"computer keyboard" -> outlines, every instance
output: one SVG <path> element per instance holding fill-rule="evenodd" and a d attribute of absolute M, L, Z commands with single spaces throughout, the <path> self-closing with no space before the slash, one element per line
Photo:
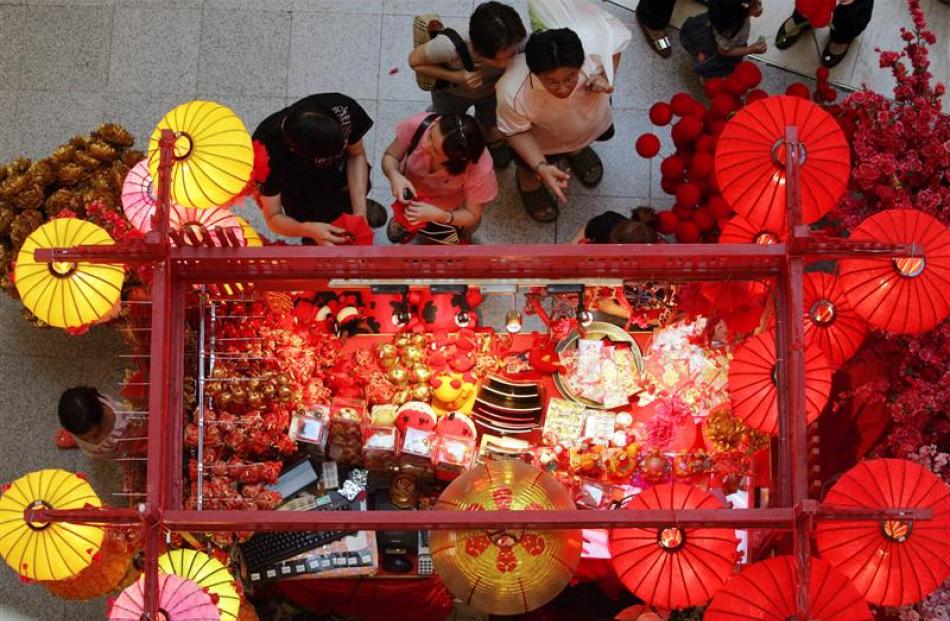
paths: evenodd
<path fill-rule="evenodd" d="M 355 530 L 331 530 L 327 531 L 303 532 L 267 532 L 257 534 L 240 546 L 247 568 L 252 571 L 270 566 L 278 562 L 337 540 L 356 532 Z M 351 511 L 351 502 L 335 491 L 326 496 L 330 499 L 319 504 L 313 511 Z"/>
<path fill-rule="evenodd" d="M 327 571 L 346 568 L 367 567 L 375 566 L 373 556 L 369 551 L 351 552 L 316 554 L 301 558 L 288 559 L 270 566 L 249 572 L 249 578 L 251 582 L 262 582 L 310 574 L 319 574 Z"/>

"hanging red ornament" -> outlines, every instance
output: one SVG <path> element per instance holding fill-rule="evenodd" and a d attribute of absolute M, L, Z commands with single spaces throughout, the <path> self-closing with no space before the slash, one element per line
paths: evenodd
<path fill-rule="evenodd" d="M 714 218 L 718 220 L 729 218 L 732 213 L 732 211 L 727 201 L 721 196 L 721 195 L 715 194 L 710 196 L 706 204 Z"/>
<path fill-rule="evenodd" d="M 663 176 L 661 179 L 661 188 L 665 194 L 675 195 L 678 188 L 683 182 L 681 177 L 669 177 Z"/>
<path fill-rule="evenodd" d="M 671 132 L 671 136 L 675 144 L 678 148 L 689 144 L 697 139 L 702 132 L 703 126 L 699 116 L 692 115 L 684 117 L 674 125 Z"/>
<path fill-rule="evenodd" d="M 798 97 L 808 100 L 811 100 L 811 92 L 808 86 L 800 82 L 796 82 L 789 85 L 786 89 L 785 94 L 789 96 Z"/>
<path fill-rule="evenodd" d="M 736 73 L 726 78 L 725 88 L 725 92 L 740 97 L 744 95 L 748 88 Z"/>
<path fill-rule="evenodd" d="M 704 85 L 704 89 L 707 97 L 711 100 L 717 95 L 723 92 L 725 88 L 725 79 L 721 77 L 712 77 L 707 79 Z"/>
<path fill-rule="evenodd" d="M 665 102 L 657 102 L 650 108 L 649 117 L 653 124 L 659 126 L 664 126 L 670 123 L 673 116 L 673 112 L 671 106 Z"/>
<path fill-rule="evenodd" d="M 695 147 L 697 153 L 702 152 L 714 153 L 717 141 L 715 136 L 707 133 L 702 135 L 697 139 Z"/>
<path fill-rule="evenodd" d="M 676 214 L 671 211 L 662 211 L 658 213 L 658 229 L 660 233 L 666 234 L 670 234 L 674 233 L 679 223 L 679 219 Z"/>
<path fill-rule="evenodd" d="M 641 157 L 649 159 L 657 155 L 660 149 L 660 140 L 655 134 L 649 133 L 645 133 L 638 137 L 635 144 L 636 151 Z"/>
<path fill-rule="evenodd" d="M 685 222 L 681 222 L 676 228 L 676 236 L 678 241 L 682 243 L 695 243 L 699 242 L 701 232 L 698 226 L 692 221 L 687 221 Z"/>
<path fill-rule="evenodd" d="M 694 182 L 706 179 L 712 172 L 714 164 L 714 158 L 711 152 L 704 151 L 697 151 L 690 164 L 688 175 L 689 179 Z"/>
<path fill-rule="evenodd" d="M 683 92 L 677 92 L 671 99 L 670 104 L 673 114 L 681 117 L 690 114 L 693 110 L 695 99 L 690 94 Z"/>
<path fill-rule="evenodd" d="M 796 11 L 806 18 L 813 28 L 822 28 L 828 26 L 831 22 L 833 13 L 836 6 L 836 0 L 796 0 L 795 5 Z"/>
<path fill-rule="evenodd" d="M 660 165 L 661 176 L 673 178 L 680 178 L 683 176 L 685 169 L 685 165 L 682 159 L 675 155 L 671 155 L 663 159 Z"/>
<path fill-rule="evenodd" d="M 720 93 L 711 100 L 710 110 L 713 115 L 721 119 L 725 118 L 731 113 L 738 109 L 739 104 L 736 98 L 732 95 L 728 93 Z"/>
<path fill-rule="evenodd" d="M 863 341 L 868 331 L 867 324 L 851 307 L 840 285 L 839 279 L 830 274 L 819 272 L 806 273 L 803 282 L 803 297 L 805 317 L 805 343 L 815 342 L 823 350 L 833 368 L 838 368 L 854 354 Z"/>
<path fill-rule="evenodd" d="M 745 102 L 747 105 L 766 98 L 770 96 L 768 92 L 762 89 L 754 89 L 749 91 L 745 98 Z"/>
<path fill-rule="evenodd" d="M 699 228 L 701 232 L 705 233 L 711 231 L 715 226 L 715 221 L 708 207 L 700 207 L 693 215 L 693 220 Z"/>
<path fill-rule="evenodd" d="M 699 187 L 694 183 L 688 182 L 682 184 L 676 191 L 676 205 L 684 207 L 693 207 L 699 202 L 701 194 Z"/>
<path fill-rule="evenodd" d="M 762 82 L 762 74 L 757 64 L 751 61 L 745 60 L 737 65 L 733 73 L 744 85 L 748 89 L 757 87 Z"/>

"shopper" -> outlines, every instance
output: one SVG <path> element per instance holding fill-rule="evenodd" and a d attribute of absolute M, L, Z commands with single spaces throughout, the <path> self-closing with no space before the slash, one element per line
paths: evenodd
<path fill-rule="evenodd" d="M 750 45 L 748 41 L 751 24 L 751 17 L 759 17 L 762 13 L 761 0 L 710 0 L 708 12 L 689 18 L 684 24 L 680 32 L 680 42 L 691 56 L 693 71 L 702 78 L 729 76 L 746 54 L 761 54 L 766 52 L 767 46 L 763 39 Z"/>
<path fill-rule="evenodd" d="M 495 85 L 512 58 L 521 51 L 526 37 L 526 30 L 518 13 L 512 7 L 498 2 L 492 1 L 480 4 L 471 15 L 468 29 L 457 33 L 465 49 L 460 50 L 451 36 L 445 35 L 437 36 L 427 43 L 414 49 L 409 58 L 410 67 L 418 73 L 443 81 L 442 85 L 430 91 L 432 102 L 431 110 L 439 115 L 464 114 L 474 106 L 475 117 L 480 124 L 496 168 L 506 167 L 511 161 L 510 151 L 496 125 Z M 467 54 L 474 71 L 466 71 L 462 54 Z"/>
<path fill-rule="evenodd" d="M 605 21 L 606 27 L 623 29 L 623 33 L 613 38 L 619 44 L 605 58 L 613 65 L 608 72 L 602 63 L 605 57 L 585 54 L 584 44 L 572 29 L 558 28 L 532 33 L 524 53 L 514 58 L 497 86 L 498 104 L 498 127 L 509 139 L 518 166 L 517 177 L 519 189 L 528 214 L 539 222 L 551 222 L 558 217 L 558 207 L 555 199 L 566 202 L 565 191 L 571 176 L 556 165 L 565 159 L 581 183 L 588 187 L 596 186 L 603 178 L 603 163 L 590 144 L 612 138 L 614 132 L 610 98 L 614 86 L 608 77 L 615 75 L 621 52 L 629 42 L 629 32 L 617 21 Z"/>
<path fill-rule="evenodd" d="M 269 156 L 270 174 L 260 187 L 261 205 L 268 227 L 277 234 L 301 238 L 304 244 L 332 245 L 346 242 L 345 231 L 330 224 L 345 212 L 365 216 L 371 226 L 378 227 L 385 223 L 385 209 L 374 201 L 367 199 L 370 184 L 369 166 L 362 139 L 372 126 L 372 120 L 354 99 L 338 93 L 322 93 L 309 96 L 267 117 L 256 129 L 253 138 L 263 143 Z"/>
<path fill-rule="evenodd" d="M 677 0 L 639 0 L 636 10 L 637 21 L 650 48 L 663 58 L 669 58 L 672 54 L 672 45 L 665 31 L 669 25 Z"/>
<path fill-rule="evenodd" d="M 572 241 L 574 243 L 603 244 L 620 244 L 657 243 L 659 239 L 658 228 L 658 218 L 654 209 L 646 206 L 642 206 L 634 209 L 629 218 L 615 211 L 607 211 L 593 218 L 577 233 Z"/>
<path fill-rule="evenodd" d="M 862 33 L 870 22 L 873 10 L 874 0 L 838 0 L 832 16 L 830 37 L 821 54 L 821 64 L 829 69 L 837 66 L 848 53 L 852 41 Z M 802 34 L 812 27 L 806 18 L 796 9 L 789 18 L 782 23 L 776 35 L 775 44 L 778 49 L 783 50 L 788 48 L 798 41 Z"/>
<path fill-rule="evenodd" d="M 395 130 L 396 136 L 383 155 L 382 168 L 391 185 L 393 195 L 400 206 L 404 206 L 406 219 L 411 227 L 418 228 L 423 239 L 434 243 L 453 244 L 469 238 L 480 222 L 485 204 L 495 199 L 498 188 L 491 157 L 486 148 L 481 128 L 473 117 L 463 114 L 442 115 L 421 113 L 397 123 Z M 387 235 L 394 244 L 405 241 L 410 232 L 393 217 L 387 228 Z"/>
<path fill-rule="evenodd" d="M 144 423 L 128 414 L 110 398 L 98 392 L 95 388 L 84 386 L 77 386 L 68 389 L 62 393 L 58 406 L 58 415 L 61 427 L 68 433 L 86 456 L 98 459 L 110 459 L 137 453 L 141 448 L 141 442 L 136 442 L 135 437 L 145 437 Z M 69 443 L 58 440 L 57 444 L 65 448 L 72 447 Z"/>

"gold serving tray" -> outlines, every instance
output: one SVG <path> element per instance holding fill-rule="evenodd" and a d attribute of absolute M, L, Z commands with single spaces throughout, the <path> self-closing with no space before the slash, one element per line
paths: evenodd
<path fill-rule="evenodd" d="M 606 339 L 614 343 L 629 343 L 638 374 L 642 375 L 644 370 L 641 350 L 634 338 L 620 327 L 607 322 L 593 322 L 586 328 L 584 338 L 593 340 L 600 339 Z M 555 384 L 558 390 L 564 398 L 581 404 L 592 409 L 606 409 L 604 405 L 576 395 L 571 391 L 565 378 L 558 372 L 554 377 Z M 578 332 L 574 332 L 557 344 L 556 352 L 560 353 L 576 345 L 581 336 Z"/>

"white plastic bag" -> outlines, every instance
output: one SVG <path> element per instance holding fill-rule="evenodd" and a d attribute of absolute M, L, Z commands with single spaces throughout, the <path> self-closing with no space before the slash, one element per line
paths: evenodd
<path fill-rule="evenodd" d="M 632 34 L 617 18 L 604 10 L 592 0 L 528 0 L 528 9 L 532 30 L 542 30 L 560 28 L 570 28 L 580 37 L 586 55 L 602 65 L 607 79 L 610 84 L 614 83 L 613 55 L 620 52 L 629 45 Z"/>

